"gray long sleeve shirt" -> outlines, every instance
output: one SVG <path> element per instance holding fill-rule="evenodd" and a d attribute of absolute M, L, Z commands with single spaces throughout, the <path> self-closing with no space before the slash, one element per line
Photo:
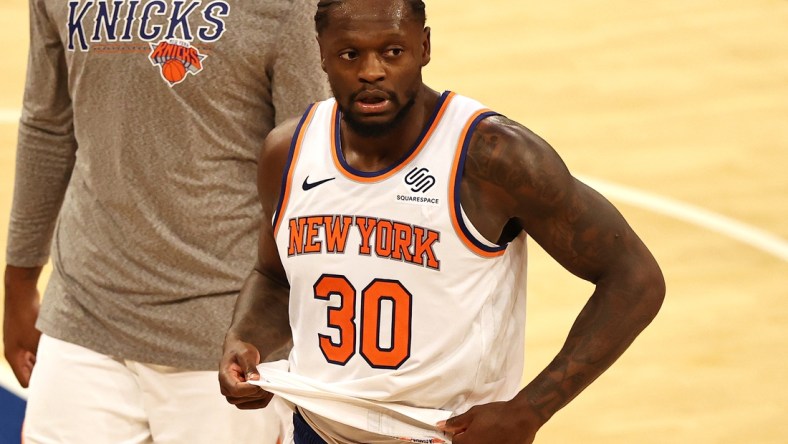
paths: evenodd
<path fill-rule="evenodd" d="M 329 95 L 315 40 L 313 21 L 315 2 L 308 0 L 229 1 L 116 0 L 112 2 L 86 1 L 30 0 L 31 44 L 17 154 L 15 191 L 9 230 L 7 263 L 18 266 L 44 265 L 51 254 L 54 267 L 37 325 L 42 332 L 116 357 L 192 369 L 217 369 L 223 339 L 240 286 L 254 264 L 260 210 L 256 190 L 256 158 L 263 139 L 275 124 L 301 113 L 309 103 Z"/>

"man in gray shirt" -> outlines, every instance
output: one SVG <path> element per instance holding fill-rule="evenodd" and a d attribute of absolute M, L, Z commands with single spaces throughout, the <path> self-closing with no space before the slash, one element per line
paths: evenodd
<path fill-rule="evenodd" d="M 308 0 L 268 1 L 217 0 L 209 1 L 118 0 L 114 2 L 30 0 L 31 36 L 28 73 L 18 141 L 14 198 L 8 238 L 4 333 L 5 355 L 22 386 L 30 385 L 24 436 L 26 442 L 206 442 L 275 442 L 279 431 L 272 413 L 238 411 L 225 403 L 215 387 L 222 342 L 241 283 L 254 264 L 259 213 L 256 186 L 256 156 L 265 136 L 278 123 L 303 111 L 309 103 L 328 96 L 312 25 L 315 3 Z M 36 285 L 43 265 L 50 259 L 54 268 L 40 307 Z"/>

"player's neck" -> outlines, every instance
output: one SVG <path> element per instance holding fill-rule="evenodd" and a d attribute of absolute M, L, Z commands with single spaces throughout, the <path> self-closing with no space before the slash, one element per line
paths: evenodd
<path fill-rule="evenodd" d="M 386 132 L 379 134 L 362 134 L 352 130 L 349 126 L 343 123 L 340 127 L 340 136 L 342 151 L 346 161 L 355 169 L 368 172 L 380 171 L 392 165 L 403 157 L 418 141 L 430 121 L 441 95 L 424 85 L 422 89 L 417 95 L 413 106 L 402 119 Z"/>

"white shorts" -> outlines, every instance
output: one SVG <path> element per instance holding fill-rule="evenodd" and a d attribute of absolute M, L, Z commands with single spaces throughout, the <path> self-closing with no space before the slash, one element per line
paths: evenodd
<path fill-rule="evenodd" d="M 244 411 L 229 404 L 221 394 L 216 371 L 187 371 L 113 358 L 76 345 L 43 335 L 39 345 L 36 363 L 31 377 L 23 435 L 25 444 L 90 444 L 183 443 L 196 444 L 249 443 L 272 444 L 277 442 L 283 427 L 281 417 L 273 406 L 263 409 Z M 285 418 L 291 428 L 292 417 Z"/>

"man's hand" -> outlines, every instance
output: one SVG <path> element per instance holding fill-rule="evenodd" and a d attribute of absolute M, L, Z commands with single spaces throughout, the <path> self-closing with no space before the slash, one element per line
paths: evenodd
<path fill-rule="evenodd" d="M 266 407 L 270 401 L 273 395 L 259 387 L 248 383 L 249 380 L 259 380 L 260 376 L 255 367 L 260 363 L 260 352 L 251 344 L 229 337 L 225 339 L 224 351 L 219 370 L 219 381 L 222 393 L 230 403 L 241 409 L 256 409 Z"/>
<path fill-rule="evenodd" d="M 495 402 L 487 404 L 475 406 L 463 414 L 456 416 L 437 424 L 438 429 L 452 436 L 452 444 L 529 444 L 533 443 L 537 430 L 543 425 L 543 421 L 538 418 L 535 413 L 521 412 L 510 402 Z"/>
<path fill-rule="evenodd" d="M 36 286 L 42 267 L 23 268 L 9 265 L 5 271 L 5 291 L 3 332 L 4 354 L 22 388 L 28 386 L 31 374 L 36 361 L 37 348 L 41 334 L 35 327 L 40 305 L 40 296 Z"/>

